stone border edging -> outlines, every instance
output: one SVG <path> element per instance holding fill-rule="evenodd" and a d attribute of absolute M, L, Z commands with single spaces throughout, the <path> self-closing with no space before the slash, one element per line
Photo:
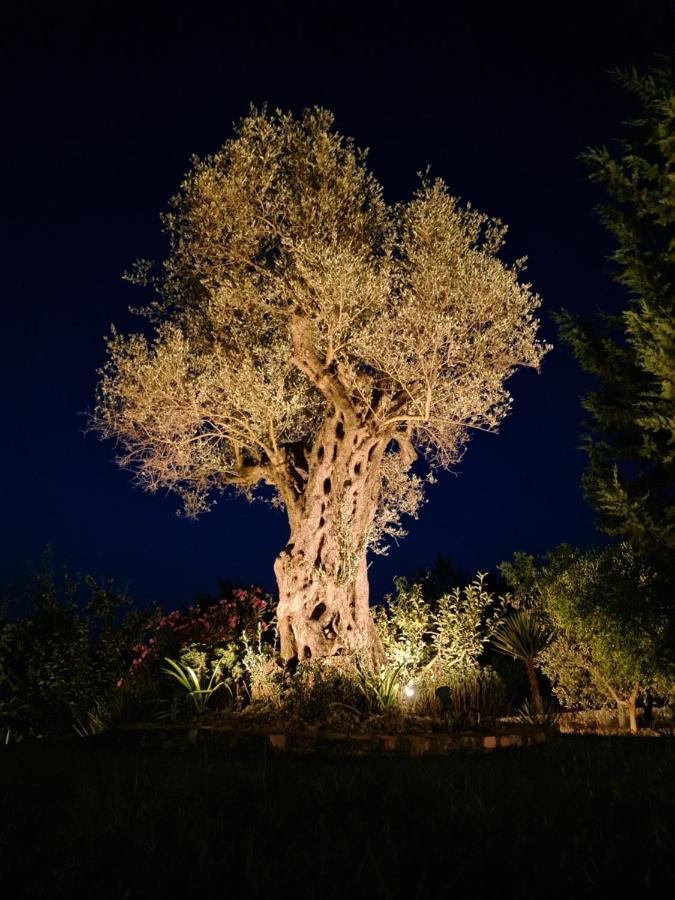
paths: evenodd
<path fill-rule="evenodd" d="M 231 752 L 248 751 L 300 754 L 317 754 L 357 756 L 395 754 L 405 756 L 442 755 L 457 751 L 489 752 L 497 749 L 534 746 L 546 742 L 551 735 L 547 728 L 522 726 L 502 731 L 482 732 L 461 732 L 453 734 L 423 733 L 404 733 L 398 734 L 325 732 L 321 731 L 235 730 L 209 726 L 175 726 L 129 726 L 117 728 L 107 733 L 111 737 L 138 739 L 141 746 L 173 746 L 177 743 L 187 743 L 203 746 L 215 746 Z"/>

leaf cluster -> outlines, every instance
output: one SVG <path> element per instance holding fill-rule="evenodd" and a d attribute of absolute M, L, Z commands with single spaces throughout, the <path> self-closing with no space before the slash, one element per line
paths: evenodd
<path fill-rule="evenodd" d="M 428 675 L 433 671 L 438 678 L 477 667 L 486 645 L 492 636 L 504 613 L 506 599 L 497 597 L 485 587 L 485 575 L 479 574 L 474 580 L 463 588 L 458 587 L 431 602 L 426 598 L 423 582 L 409 584 L 405 578 L 395 579 L 396 594 L 387 598 L 387 603 L 376 610 L 376 621 L 388 661 L 401 666 L 405 680 L 417 678 L 424 672 Z"/>

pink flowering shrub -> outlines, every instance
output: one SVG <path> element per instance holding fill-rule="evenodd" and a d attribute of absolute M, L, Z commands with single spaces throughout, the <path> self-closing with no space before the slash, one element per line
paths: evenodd
<path fill-rule="evenodd" d="M 257 585 L 249 588 L 233 590 L 230 596 L 211 603 L 196 603 L 183 610 L 175 610 L 167 614 L 156 613 L 151 619 L 143 639 L 131 647 L 133 656 L 130 674 L 145 672 L 163 663 L 165 657 L 177 659 L 186 647 L 212 655 L 214 650 L 239 643 L 246 634 L 250 640 L 260 633 L 264 636 L 270 629 L 272 615 L 270 599 Z"/>

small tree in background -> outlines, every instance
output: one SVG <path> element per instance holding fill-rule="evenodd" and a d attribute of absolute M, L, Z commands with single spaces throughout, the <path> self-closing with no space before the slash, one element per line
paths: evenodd
<path fill-rule="evenodd" d="M 120 446 L 119 460 L 146 490 L 171 489 L 183 498 L 188 515 L 197 515 L 229 486 L 251 495 L 262 484 L 270 485 L 288 517 L 291 537 L 274 564 L 280 594 L 277 614 L 282 656 L 287 660 L 362 654 L 373 664 L 382 660 L 382 648 L 368 608 L 367 550 L 382 550 L 385 539 L 402 535 L 401 515 L 415 515 L 423 496 L 423 478 L 410 467 L 421 453 L 420 467 L 449 466 L 459 460 L 471 429 L 495 431 L 512 403 L 504 381 L 520 366 L 537 367 L 546 348 L 536 340 L 538 298 L 521 279 L 523 261 L 508 266 L 498 258 L 506 234 L 503 224 L 456 202 L 441 181 L 423 182 L 410 202 L 389 207 L 354 143 L 334 132 L 330 113 L 315 108 L 296 120 L 289 114 L 252 111 L 220 151 L 193 164 L 163 221 L 171 249 L 158 273 L 141 262 L 132 280 L 153 286 L 156 295 L 144 313 L 154 329 L 153 337 L 111 335 L 92 426 Z"/>
<path fill-rule="evenodd" d="M 636 703 L 640 694 L 653 689 L 662 695 L 670 692 L 673 682 L 672 648 L 669 644 L 668 619 L 658 600 L 655 575 L 626 542 L 600 551 L 580 552 L 564 545 L 549 555 L 539 567 L 532 558 L 519 553 L 513 562 L 500 567 L 510 587 L 514 588 L 516 602 L 528 603 L 531 616 L 537 616 L 553 630 L 553 640 L 536 656 L 540 667 L 549 680 L 558 699 L 567 707 L 614 703 L 622 715 L 627 714 L 631 732 L 637 731 Z"/>

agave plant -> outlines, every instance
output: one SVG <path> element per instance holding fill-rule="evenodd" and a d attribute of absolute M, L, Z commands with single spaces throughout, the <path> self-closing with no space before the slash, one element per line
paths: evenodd
<path fill-rule="evenodd" d="M 210 698 L 224 683 L 216 681 L 220 674 L 220 662 L 215 666 L 209 679 L 207 681 L 205 673 L 198 673 L 188 665 L 182 664 L 170 658 L 164 657 L 167 667 L 162 668 L 162 673 L 168 677 L 174 679 L 184 689 L 186 698 L 192 706 L 194 712 L 198 714 L 203 712 L 206 708 Z"/>
<path fill-rule="evenodd" d="M 539 717 L 544 715 L 544 707 L 535 666 L 535 660 L 539 653 L 547 647 L 553 637 L 550 629 L 535 619 L 530 611 L 523 609 L 513 613 L 503 620 L 494 632 L 491 643 L 500 652 L 522 661 L 526 668 L 534 710 Z"/>

